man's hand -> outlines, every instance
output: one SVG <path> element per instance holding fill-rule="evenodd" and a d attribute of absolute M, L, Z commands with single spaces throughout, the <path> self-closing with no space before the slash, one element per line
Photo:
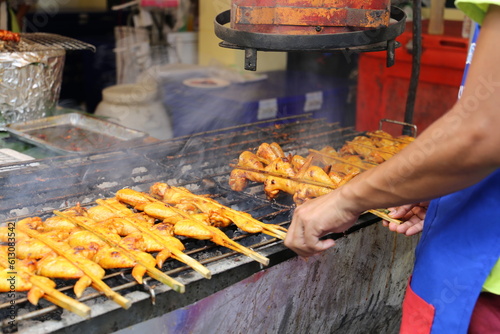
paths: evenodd
<path fill-rule="evenodd" d="M 409 236 L 414 235 L 419 233 L 423 230 L 423 226 L 426 213 L 429 202 L 424 202 L 420 203 L 401 206 L 397 207 L 389 208 L 390 211 L 389 216 L 393 218 L 400 219 L 405 222 L 399 225 L 395 223 L 391 223 L 387 221 L 383 221 L 383 225 L 390 228 L 389 230 Z"/>
<path fill-rule="evenodd" d="M 313 199 L 307 201 L 296 208 L 285 241 L 285 245 L 301 256 L 307 257 L 321 252 L 335 245 L 334 239 L 319 240 L 321 237 L 329 233 L 336 233 L 343 232 L 353 225 L 356 221 L 359 215 L 350 211 L 343 206 L 344 202 L 339 194 L 339 191 L 334 191 L 326 195 Z"/>

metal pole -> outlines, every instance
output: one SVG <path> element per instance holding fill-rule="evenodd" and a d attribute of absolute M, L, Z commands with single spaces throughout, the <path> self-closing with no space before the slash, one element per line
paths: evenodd
<path fill-rule="evenodd" d="M 404 122 L 407 123 L 413 124 L 413 120 L 416 97 L 417 90 L 420 72 L 420 62 L 422 50 L 422 40 L 421 33 L 422 35 L 421 14 L 421 0 L 413 0 L 413 38 L 412 43 L 413 47 L 412 54 L 412 69 L 406 104 L 406 108 Z M 411 135 L 411 128 L 406 125 L 403 129 L 403 134 L 407 135 Z"/>

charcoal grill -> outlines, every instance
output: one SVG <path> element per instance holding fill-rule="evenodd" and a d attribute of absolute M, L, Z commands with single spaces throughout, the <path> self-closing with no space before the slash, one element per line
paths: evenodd
<path fill-rule="evenodd" d="M 256 148 L 263 142 L 277 142 L 288 152 L 307 155 L 307 148 L 320 149 L 326 145 L 337 147 L 359 134 L 351 128 L 340 128 L 338 124 L 331 124 L 305 116 L 286 118 L 271 122 L 260 122 L 117 150 L 55 157 L 13 164 L 4 169 L 0 168 L 1 204 L 0 217 L 3 222 L 34 216 L 45 218 L 53 215 L 52 211 L 74 206 L 78 203 L 86 207 L 94 205 L 96 199 L 113 197 L 118 190 L 127 187 L 146 192 L 154 182 L 165 182 L 173 186 L 183 186 L 198 194 L 210 194 L 221 203 L 249 213 L 260 221 L 288 226 L 294 208 L 290 196 L 281 196 L 271 202 L 266 199 L 262 184 L 250 184 L 245 191 L 240 193 L 230 190 L 228 183 L 230 164 L 244 150 Z M 212 273 L 212 278 L 208 281 L 189 268 L 173 260 L 168 260 L 162 270 L 186 285 L 186 293 L 180 294 L 148 277 L 142 286 L 131 280 L 129 270 L 109 271 L 104 282 L 133 302 L 132 307 L 126 311 L 90 288 L 81 300 L 92 308 L 91 318 L 86 320 L 59 308 L 42 299 L 36 308 L 27 302 L 23 293 L 17 293 L 16 305 L 20 311 L 16 319 L 18 327 L 9 326 L 6 317 L 9 300 L 0 299 L 0 310 L 3 333 L 17 331 L 39 333 L 108 333 L 136 325 L 152 326 L 150 321 L 171 322 L 172 318 L 165 320 L 165 316 L 182 317 L 175 312 L 186 312 L 192 303 L 200 303 L 236 286 L 239 291 L 228 299 L 236 303 L 238 296 L 245 296 L 245 289 L 260 276 L 274 277 L 272 269 L 285 266 L 291 261 L 299 273 L 305 266 L 278 240 L 264 234 L 248 235 L 234 228 L 228 228 L 225 232 L 239 243 L 252 248 L 271 260 L 267 269 L 253 260 L 208 242 L 184 240 L 188 254 L 205 264 Z M 340 297 L 347 310 L 347 305 L 354 301 L 358 308 L 352 319 L 347 318 L 347 314 L 330 315 L 337 328 L 349 328 L 356 317 L 360 325 L 371 319 L 366 314 L 378 314 L 383 310 L 379 320 L 384 329 L 398 319 L 398 305 L 409 269 L 414 240 L 391 235 L 374 223 L 379 220 L 367 213 L 350 231 L 331 237 L 348 239 L 352 235 L 361 235 L 346 242 L 348 252 L 357 252 L 363 247 L 367 253 L 357 255 L 371 263 L 370 268 L 361 269 L 370 280 L 371 291 L 364 291 L 362 300 L 347 301 L 346 297 Z M 247 309 L 250 305 L 240 305 L 241 310 L 235 310 L 231 303 L 223 303 L 229 310 L 220 305 L 213 310 L 221 312 L 217 330 L 223 332 L 229 328 L 236 331 L 259 327 L 267 323 L 255 316 L 238 324 L 234 322 L 224 329 L 222 319 L 236 317 Z M 316 269 L 312 279 L 318 279 L 320 268 L 332 268 L 331 260 L 326 252 L 323 259 L 312 259 L 310 263 Z M 282 304 L 288 308 L 280 321 L 287 321 L 294 313 L 293 301 L 290 296 Z M 191 327 L 198 323 L 191 318 L 173 332 L 197 332 Z M 244 302 L 259 305 L 258 295 L 266 296 L 265 289 L 244 298 L 254 298 Z M 70 295 L 72 287 L 67 282 L 57 281 L 59 290 Z M 379 285 L 388 292 L 398 290 L 387 307 L 386 294 L 379 291 Z M 344 280 L 348 269 L 335 267 L 329 278 L 342 273 Z M 378 266 L 377 260 L 382 260 L 391 269 L 384 273 Z M 291 321 L 280 325 L 281 330 L 294 326 L 301 329 Z M 384 258 L 375 260 L 372 255 L 380 251 Z M 269 321 L 277 321 L 264 312 L 260 315 Z M 338 247 L 332 251 L 341 257 L 342 249 Z M 369 241 L 374 235 L 383 240 Z M 359 273 L 353 272 L 355 279 L 360 279 Z M 353 233 L 361 229 L 372 232 Z M 325 291 L 324 302 L 330 298 Z M 317 296 L 308 300 L 317 300 Z"/>

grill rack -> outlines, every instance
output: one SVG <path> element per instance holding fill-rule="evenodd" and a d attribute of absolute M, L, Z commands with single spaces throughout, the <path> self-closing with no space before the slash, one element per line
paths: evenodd
<path fill-rule="evenodd" d="M 68 51 L 79 51 L 88 50 L 94 52 L 96 51 L 96 47 L 90 44 L 72 38 L 50 33 L 36 32 L 38 33 L 20 33 L 21 39 L 20 43 L 10 42 L 4 42 L 0 44 L 0 52 L 30 52 L 43 50 L 62 49 Z"/>
<path fill-rule="evenodd" d="M 80 203 L 84 206 L 94 206 L 95 199 L 112 197 L 116 191 L 126 186 L 145 192 L 154 182 L 163 181 L 175 186 L 185 186 L 193 192 L 201 194 L 209 193 L 216 194 L 215 199 L 226 205 L 235 206 L 266 222 L 288 226 L 294 205 L 289 196 L 282 196 L 271 202 L 266 201 L 262 185 L 253 183 L 242 193 L 231 192 L 227 183 L 230 170 L 229 163 L 238 157 L 242 150 L 255 149 L 263 142 L 277 141 L 287 153 L 306 154 L 308 148 L 321 148 L 327 144 L 338 147 L 360 133 L 348 128 L 340 128 L 338 124 L 328 124 L 320 120 L 299 117 L 279 120 L 275 122 L 261 122 L 228 129 L 144 145 L 118 151 L 102 152 L 78 156 L 65 156 L 37 160 L 38 167 L 26 167 L 20 170 L 0 172 L 0 183 L 2 187 L 0 217 L 4 221 L 38 215 L 45 218 L 52 214 L 53 209 L 60 210 Z M 107 303 L 107 310 L 86 321 L 75 319 L 64 327 L 54 327 L 48 331 L 69 332 L 82 326 L 107 331 L 102 320 L 112 314 L 120 314 L 121 323 L 112 325 L 115 330 L 134 324 L 134 320 L 126 319 L 128 314 L 140 312 L 142 307 L 150 312 L 140 317 L 141 321 L 186 305 L 213 293 L 213 289 L 207 289 L 207 285 L 217 284 L 217 291 L 238 281 L 262 269 L 261 265 L 229 250 L 196 241 L 194 245 L 187 244 L 189 254 L 208 266 L 213 275 L 211 281 L 201 278 L 185 265 L 168 260 L 166 264 L 166 273 L 186 284 L 186 293 L 180 296 L 164 286 L 156 286 L 154 292 L 133 282 L 122 281 L 131 270 L 110 271 L 107 279 L 118 281 L 113 287 L 123 293 L 140 294 L 134 302 L 135 311 L 121 309 L 96 292 L 85 297 L 84 301 L 99 305 Z M 226 231 L 239 242 L 270 258 L 272 266 L 294 256 L 281 242 L 266 235 L 248 236 L 242 235 L 233 227 Z M 62 310 L 50 304 L 38 309 L 21 298 L 18 305 L 24 304 L 31 311 L 19 317 L 20 321 L 59 317 Z M 367 215 L 352 231 L 372 222 Z M 3 332 L 11 332 L 5 321 L 1 324 Z M 69 291 L 72 285 L 61 284 L 63 291 Z M 156 281 L 146 278 L 147 284 L 154 285 Z M 164 300 L 175 301 L 175 303 L 166 305 Z M 122 171 L 117 172 L 117 166 L 123 167 Z M 158 306 L 150 308 L 153 301 Z M 0 313 L 5 305 L 0 304 Z M 44 322 L 39 322 L 43 329 Z"/>

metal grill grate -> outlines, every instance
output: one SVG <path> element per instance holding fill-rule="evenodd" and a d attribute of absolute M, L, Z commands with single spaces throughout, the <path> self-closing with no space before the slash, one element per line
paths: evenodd
<path fill-rule="evenodd" d="M 0 52 L 21 52 L 38 51 L 56 49 L 63 49 L 67 51 L 74 51 L 89 50 L 95 53 L 96 49 L 95 46 L 75 39 L 55 34 L 47 33 L 20 33 L 21 39 L 20 43 L 8 42 L 3 42 L 0 46 Z"/>
<path fill-rule="evenodd" d="M 222 204 L 249 213 L 262 222 L 288 226 L 294 204 L 287 195 L 270 202 L 266 199 L 262 184 L 251 184 L 244 192 L 238 193 L 229 189 L 228 182 L 231 162 L 238 157 L 242 150 L 255 149 L 263 142 L 277 142 L 288 152 L 303 154 L 309 148 L 320 149 L 326 145 L 338 147 L 358 134 L 350 128 L 341 128 L 336 124 L 328 124 L 321 120 L 299 118 L 300 121 L 287 123 L 257 123 L 224 130 L 149 144 L 128 149 L 75 156 L 57 157 L 36 161 L 40 165 L 36 168 L 27 167 L 16 171 L 0 172 L 1 201 L 0 218 L 3 222 L 28 217 L 39 216 L 43 219 L 52 215 L 52 209 L 62 210 L 78 203 L 86 207 L 95 205 L 95 199 L 113 197 L 117 190 L 127 187 L 146 192 L 154 182 L 165 182 L 173 186 L 183 186 L 198 194 L 212 194 L 213 198 Z M 145 286 L 138 285 L 135 281 L 129 281 L 130 270 L 109 271 L 105 279 L 110 286 L 124 296 L 133 296 L 134 304 L 130 310 L 124 310 L 95 291 L 90 291 L 81 301 L 91 305 L 101 305 L 89 320 L 83 321 L 43 300 L 37 308 L 28 303 L 23 293 L 19 293 L 15 304 L 27 311 L 18 317 L 20 328 L 35 330 L 39 333 L 57 331 L 102 332 L 109 319 L 113 318 L 122 328 L 146 320 L 140 309 L 149 309 L 153 300 L 156 304 L 147 316 L 152 317 L 174 310 L 199 300 L 239 281 L 262 269 L 261 264 L 207 241 L 185 239 L 187 253 L 207 266 L 212 272 L 212 280 L 206 280 L 181 263 L 169 259 L 162 270 L 186 285 L 186 292 L 181 295 L 149 278 Z M 270 267 L 291 258 L 294 254 L 284 246 L 282 242 L 263 234 L 248 235 L 233 226 L 225 230 L 227 235 L 241 244 L 254 249 L 271 260 Z M 58 282 L 58 289 L 71 295 L 72 286 L 65 282 Z M 0 315 L 6 315 L 9 300 L 0 300 Z M 1 326 L 4 334 L 14 330 L 5 320 Z M 356 229 L 371 223 L 370 217 L 366 217 L 357 224 Z"/>

